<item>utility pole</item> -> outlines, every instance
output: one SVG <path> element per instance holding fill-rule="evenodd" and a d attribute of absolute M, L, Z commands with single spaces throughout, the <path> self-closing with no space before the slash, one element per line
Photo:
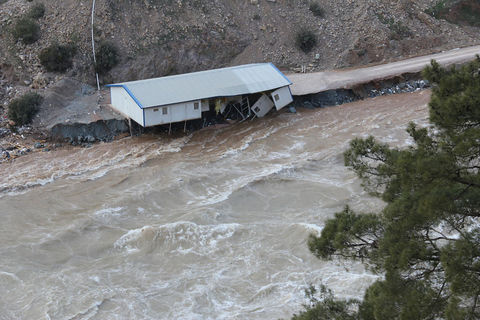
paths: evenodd
<path fill-rule="evenodd" d="M 94 68 L 96 65 L 96 56 L 95 51 L 94 32 L 94 18 L 95 4 L 95 0 L 93 0 L 92 6 L 91 21 L 91 32 L 92 50 L 93 54 Z M 95 71 L 96 76 L 97 90 L 100 91 L 99 80 L 98 73 Z"/>

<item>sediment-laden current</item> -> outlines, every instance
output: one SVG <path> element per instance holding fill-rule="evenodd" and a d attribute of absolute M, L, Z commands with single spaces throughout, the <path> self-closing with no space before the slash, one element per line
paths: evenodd
<path fill-rule="evenodd" d="M 365 290 L 377 277 L 364 269 L 360 263 L 319 261 L 307 250 L 306 241 L 310 233 L 319 233 L 327 219 L 347 205 L 359 211 L 378 211 L 383 204 L 365 193 L 354 173 L 343 165 L 343 152 L 352 138 L 372 135 L 396 146 L 406 146 L 411 143 L 405 131 L 408 122 L 427 124 L 429 91 L 371 99 L 341 106 L 312 110 L 301 109 L 297 114 L 282 113 L 256 120 L 219 128 L 208 128 L 189 135 L 169 138 L 149 136 L 128 138 L 87 148 L 67 148 L 46 153 L 34 153 L 0 165 L 0 319 L 269 319 L 288 318 L 305 303 L 303 291 L 309 284 L 326 284 L 341 298 L 361 298 Z"/>

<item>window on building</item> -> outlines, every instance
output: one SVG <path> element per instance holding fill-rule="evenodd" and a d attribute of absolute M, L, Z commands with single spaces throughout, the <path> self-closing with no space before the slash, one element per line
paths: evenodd
<path fill-rule="evenodd" d="M 275 94 L 274 97 L 275 101 L 279 101 L 280 99 L 279 95 L 277 94 Z"/>
<path fill-rule="evenodd" d="M 163 107 L 162 109 L 162 113 L 163 115 L 167 115 L 168 113 L 168 107 Z"/>
<path fill-rule="evenodd" d="M 258 106 L 253 110 L 258 113 L 259 111 L 260 113 L 260 108 Z"/>
<path fill-rule="evenodd" d="M 200 103 L 196 102 L 194 104 L 194 110 L 198 110 L 199 108 L 199 104 Z"/>
<path fill-rule="evenodd" d="M 158 108 L 154 108 L 153 111 L 154 112 L 158 112 L 160 110 Z"/>

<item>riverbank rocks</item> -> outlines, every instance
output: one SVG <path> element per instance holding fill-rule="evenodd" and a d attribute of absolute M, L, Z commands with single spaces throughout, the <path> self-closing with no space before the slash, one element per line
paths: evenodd
<path fill-rule="evenodd" d="M 8 135 L 11 134 L 11 130 L 6 128 L 0 128 L 0 137 L 3 137 Z"/>
<path fill-rule="evenodd" d="M 381 83 L 377 82 L 359 85 L 352 89 L 346 89 L 330 90 L 314 94 L 302 96 L 294 96 L 293 107 L 303 107 L 307 109 L 312 109 L 322 107 L 339 105 L 367 98 L 373 98 L 379 96 L 403 93 L 413 92 L 426 89 L 430 87 L 429 81 L 422 79 L 398 82 L 398 79 L 394 79 L 390 80 L 385 80 Z M 419 75 L 417 74 L 412 77 L 419 77 Z"/>
<path fill-rule="evenodd" d="M 74 145 L 85 143 L 92 143 L 96 141 L 110 141 L 116 136 L 122 133 L 128 132 L 129 128 L 125 120 L 119 120 L 113 119 L 111 120 L 102 120 L 86 124 L 81 123 L 65 124 L 56 124 L 51 130 L 51 134 L 54 139 L 65 140 Z"/>
<path fill-rule="evenodd" d="M 393 94 L 413 92 L 431 87 L 430 86 L 429 80 L 425 80 L 413 80 L 405 82 L 402 82 L 396 85 L 382 88 L 380 89 L 373 89 L 368 93 L 368 97 L 372 98 L 378 96 L 389 95 Z"/>
<path fill-rule="evenodd" d="M 352 90 L 348 89 L 339 89 L 337 90 L 330 90 L 310 95 L 294 97 L 296 105 L 309 109 L 328 106 L 334 106 L 355 101 L 359 99 Z"/>

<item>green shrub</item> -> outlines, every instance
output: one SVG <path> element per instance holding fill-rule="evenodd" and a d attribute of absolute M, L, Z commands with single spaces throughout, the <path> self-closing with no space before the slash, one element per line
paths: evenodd
<path fill-rule="evenodd" d="M 448 4 L 447 1 L 448 0 L 440 0 L 431 7 L 426 9 L 425 12 L 426 13 L 432 16 L 432 17 L 439 18 L 442 12 L 446 9 Z"/>
<path fill-rule="evenodd" d="M 452 23 L 463 25 L 467 25 L 479 27 L 480 25 L 480 7 L 477 0 L 440 0 L 431 7 L 425 10 L 426 13 L 437 19 L 444 19 Z"/>
<path fill-rule="evenodd" d="M 40 51 L 39 58 L 41 64 L 45 67 L 47 71 L 54 72 L 63 72 L 72 66 L 72 59 L 76 52 L 76 48 L 72 45 L 62 45 L 55 43 Z"/>
<path fill-rule="evenodd" d="M 318 2 L 312 2 L 309 7 L 310 11 L 316 16 L 319 17 L 323 17 L 325 13 L 323 8 L 322 8 Z"/>
<path fill-rule="evenodd" d="M 29 17 L 33 19 L 39 19 L 43 17 L 45 13 L 45 5 L 42 3 L 35 3 L 30 9 L 27 15 Z"/>
<path fill-rule="evenodd" d="M 408 27 L 403 24 L 399 21 L 389 26 L 389 27 L 391 31 L 391 36 L 390 34 L 391 39 L 398 40 L 411 37 L 412 33 Z"/>
<path fill-rule="evenodd" d="M 391 32 L 390 34 L 390 38 L 395 40 L 399 40 L 413 36 L 412 35 L 412 33 L 409 28 L 399 21 L 395 21 L 395 19 L 384 16 L 383 14 L 377 13 L 376 15 L 380 22 L 386 25 L 387 25 Z"/>
<path fill-rule="evenodd" d="M 13 37 L 17 40 L 22 40 L 26 44 L 31 44 L 37 41 L 40 37 L 40 29 L 38 24 L 28 17 L 24 17 L 17 20 L 12 30 Z"/>
<path fill-rule="evenodd" d="M 464 3 L 461 3 L 458 8 L 459 8 L 459 22 L 455 21 L 455 23 L 461 22 L 463 21 L 468 25 L 479 27 L 480 27 L 480 8 L 479 4 L 475 5 L 473 1 L 472 0 L 469 4 L 466 0 Z"/>
<path fill-rule="evenodd" d="M 118 50 L 115 45 L 109 42 L 102 41 L 97 48 L 96 53 L 96 61 L 95 70 L 100 74 L 104 74 L 111 70 L 114 66 L 118 64 L 119 58 Z"/>
<path fill-rule="evenodd" d="M 38 107 L 41 103 L 43 99 L 38 93 L 31 92 L 24 95 L 19 98 L 15 99 L 9 104 L 8 111 L 8 118 L 14 121 L 16 125 L 22 125 L 27 124 L 31 122 L 34 116 L 38 111 Z"/>
<path fill-rule="evenodd" d="M 317 43 L 317 39 L 315 34 L 311 31 L 305 28 L 302 28 L 297 32 L 296 37 L 296 43 L 297 47 L 303 51 L 304 53 L 308 53 L 309 52 L 314 48 Z"/>

